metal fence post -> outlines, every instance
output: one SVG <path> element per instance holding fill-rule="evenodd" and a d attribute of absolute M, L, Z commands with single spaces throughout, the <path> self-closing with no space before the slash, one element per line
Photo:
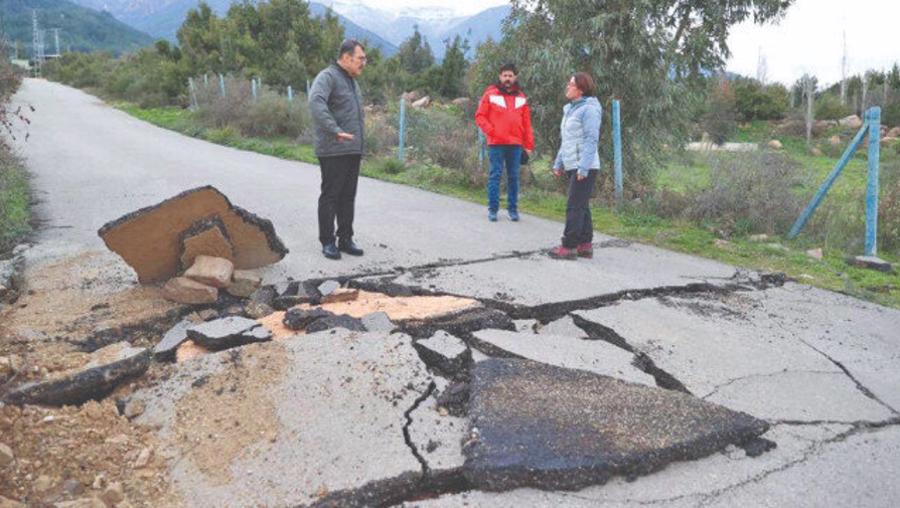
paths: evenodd
<path fill-rule="evenodd" d="M 306 92 L 307 96 L 309 95 L 310 87 L 310 83 L 309 79 L 306 79 Z"/>
<path fill-rule="evenodd" d="M 405 135 L 406 113 L 405 100 L 402 96 L 400 100 L 399 129 L 399 137 L 398 158 L 401 162 L 405 162 Z"/>
<path fill-rule="evenodd" d="M 190 98 L 191 109 L 197 109 L 198 105 L 197 106 L 197 101 L 194 82 L 192 77 L 188 77 L 189 93 L 189 100 Z"/>
<path fill-rule="evenodd" d="M 621 124 L 620 113 L 620 100 L 613 100 L 612 105 L 613 140 L 614 152 L 614 169 L 615 197 L 617 205 L 621 205 L 623 198 L 623 179 L 622 156 Z"/>
<path fill-rule="evenodd" d="M 219 74 L 219 85 L 221 96 L 224 97 L 225 95 L 225 82 L 223 74 Z"/>
<path fill-rule="evenodd" d="M 251 78 L 251 91 L 253 99 L 256 100 L 257 98 L 257 83 L 255 79 L 256 78 Z"/>
<path fill-rule="evenodd" d="M 208 73 L 205 73 L 204 76 L 204 86 L 207 87 L 208 87 L 209 83 L 208 78 Z"/>
<path fill-rule="evenodd" d="M 881 108 L 876 106 L 869 109 L 866 116 L 869 128 L 868 151 L 868 176 L 866 200 L 866 223 L 865 256 L 875 257 L 877 253 L 877 233 L 879 186 L 880 139 L 881 131 L 880 126 Z"/>
<path fill-rule="evenodd" d="M 291 102 L 293 102 L 294 96 L 293 98 L 293 93 L 292 86 L 290 85 L 288 85 L 287 90 L 288 101 Z"/>

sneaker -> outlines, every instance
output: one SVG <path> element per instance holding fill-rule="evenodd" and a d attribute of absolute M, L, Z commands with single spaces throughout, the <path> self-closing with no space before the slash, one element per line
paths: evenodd
<path fill-rule="evenodd" d="M 509 219 L 514 222 L 518 222 L 520 218 L 518 212 L 515 210 L 509 210 L 508 213 Z"/>
<path fill-rule="evenodd" d="M 577 246 L 576 248 L 577 256 L 585 258 L 593 258 L 593 247 L 591 243 L 584 243 Z"/>
<path fill-rule="evenodd" d="M 489 211 L 488 216 L 488 220 L 492 222 L 497 222 L 498 218 L 497 211 Z"/>
<path fill-rule="evenodd" d="M 549 251 L 548 254 L 551 258 L 558 259 L 574 260 L 577 259 L 578 255 L 576 250 L 567 248 L 563 246 L 557 246 Z"/>

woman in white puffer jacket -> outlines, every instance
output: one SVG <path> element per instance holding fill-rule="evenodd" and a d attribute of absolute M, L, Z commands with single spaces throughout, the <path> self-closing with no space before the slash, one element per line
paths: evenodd
<path fill-rule="evenodd" d="M 566 95 L 570 102 L 564 107 L 561 125 L 561 145 L 553 166 L 554 174 L 559 177 L 566 173 L 568 180 L 568 195 L 565 230 L 560 245 L 549 251 L 549 256 L 560 259 L 575 259 L 580 256 L 588 258 L 592 257 L 593 226 L 589 203 L 600 167 L 598 147 L 602 117 L 602 107 L 594 95 L 596 88 L 593 80 L 588 74 L 580 72 L 573 75 L 567 84 Z"/>

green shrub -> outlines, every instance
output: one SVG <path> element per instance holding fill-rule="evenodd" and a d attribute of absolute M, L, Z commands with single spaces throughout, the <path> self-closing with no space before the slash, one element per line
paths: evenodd
<path fill-rule="evenodd" d="M 394 158 L 385 158 L 380 161 L 379 168 L 380 172 L 388 174 L 395 175 L 404 172 L 406 169 L 406 165 L 398 159 Z"/>
<path fill-rule="evenodd" d="M 846 105 L 841 105 L 839 97 L 829 93 L 825 93 L 815 100 L 815 118 L 818 120 L 837 120 L 853 114 L 852 108 Z"/>
<path fill-rule="evenodd" d="M 706 110 L 701 119 L 701 124 L 704 131 L 708 133 L 715 144 L 721 145 L 734 134 L 737 128 L 735 94 L 726 80 L 714 85 L 709 93 Z"/>
<path fill-rule="evenodd" d="M 900 101 L 895 101 L 882 109 L 882 124 L 894 127 L 900 126 Z"/>
<path fill-rule="evenodd" d="M 784 117 L 788 109 L 789 103 L 789 95 L 787 90 L 784 86 L 777 84 L 763 86 L 758 81 L 747 79 L 739 79 L 732 82 L 736 101 L 737 111 L 743 121 L 780 119 Z"/>

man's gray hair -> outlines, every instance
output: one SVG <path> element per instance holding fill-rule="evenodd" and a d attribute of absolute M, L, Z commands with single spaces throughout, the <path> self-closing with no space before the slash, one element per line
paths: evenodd
<path fill-rule="evenodd" d="M 340 47 L 338 59 L 342 58 L 346 54 L 354 55 L 353 54 L 355 51 L 356 47 L 360 47 L 365 52 L 365 48 L 362 43 L 355 39 L 347 39 L 342 42 Z"/>

